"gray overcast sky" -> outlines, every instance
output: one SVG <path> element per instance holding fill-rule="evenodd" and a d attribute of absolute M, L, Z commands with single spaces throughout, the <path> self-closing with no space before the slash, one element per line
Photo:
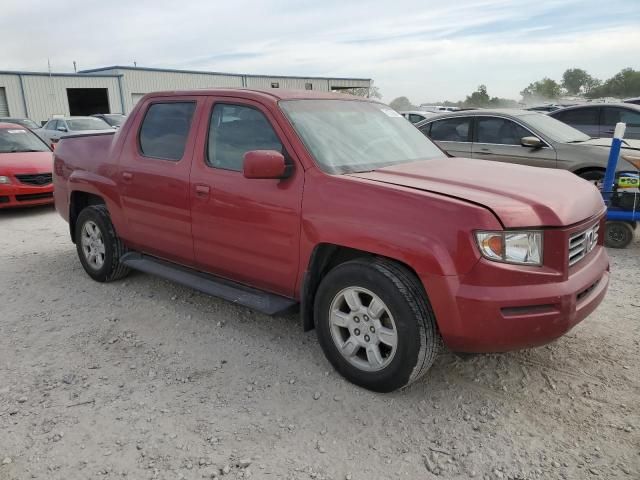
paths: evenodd
<path fill-rule="evenodd" d="M 415 103 L 448 99 L 461 100 L 483 82 L 492 96 L 519 98 L 519 92 L 531 82 L 547 75 L 560 81 L 564 69 L 577 66 L 600 78 L 608 78 L 624 67 L 640 68 L 640 0 L 577 1 L 569 0 L 467 0 L 463 1 L 399 0 L 342 1 L 328 0 L 237 0 L 225 2 L 216 0 L 55 0 L 2 0 L 0 23 L 3 41 L 0 70 L 46 70 L 49 57 L 54 71 L 71 71 L 74 59 L 81 69 L 137 62 L 139 66 L 265 74 L 372 77 L 387 101 L 404 94 Z"/>

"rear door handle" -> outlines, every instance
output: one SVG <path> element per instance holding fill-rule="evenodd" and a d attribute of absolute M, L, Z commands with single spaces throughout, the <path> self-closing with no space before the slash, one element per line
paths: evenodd
<path fill-rule="evenodd" d="M 491 153 L 489 149 L 487 148 L 482 148 L 476 153 L 480 154 L 487 155 Z"/>
<path fill-rule="evenodd" d="M 196 185 L 195 186 L 195 192 L 196 196 L 203 198 L 209 197 L 208 196 L 210 192 L 210 188 L 208 185 L 198 184 Z"/>
<path fill-rule="evenodd" d="M 129 172 L 124 171 L 121 175 L 122 175 L 123 180 L 128 181 L 132 180 L 133 178 L 133 174 Z"/>

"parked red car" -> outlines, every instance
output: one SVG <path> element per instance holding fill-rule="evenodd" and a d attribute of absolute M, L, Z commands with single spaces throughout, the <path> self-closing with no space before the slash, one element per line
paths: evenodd
<path fill-rule="evenodd" d="M 141 100 L 117 133 L 62 138 L 54 155 L 55 207 L 67 222 L 81 262 L 89 277 L 102 282 L 120 279 L 132 268 L 159 275 L 272 315 L 299 306 L 303 328 L 316 328 L 320 343 L 331 364 L 348 379 L 371 390 L 389 391 L 411 383 L 429 370 L 441 342 L 459 352 L 496 352 L 542 345 L 562 335 L 592 312 L 603 299 L 609 282 L 609 262 L 602 240 L 604 205 L 597 188 L 569 172 L 448 157 L 393 109 L 371 100 L 325 93 L 220 89 L 149 94 Z"/>
<path fill-rule="evenodd" d="M 29 206 L 53 203 L 53 191 L 52 174 L 53 162 L 51 149 L 37 136 L 28 129 L 20 125 L 8 123 L 0 123 L 0 208 Z"/>

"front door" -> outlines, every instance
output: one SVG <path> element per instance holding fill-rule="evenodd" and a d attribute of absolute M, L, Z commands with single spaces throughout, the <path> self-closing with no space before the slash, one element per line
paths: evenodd
<path fill-rule="evenodd" d="M 148 100 L 128 134 L 137 138 L 129 138 L 121 155 L 118 180 L 121 193 L 121 199 L 128 226 L 127 241 L 137 250 L 169 260 L 191 266 L 194 262 L 189 189 L 189 177 L 198 121 L 198 97 L 173 97 L 170 101 L 157 98 Z M 200 97 L 201 103 L 205 97 Z"/>
<path fill-rule="evenodd" d="M 201 269 L 238 282 L 287 296 L 293 295 L 298 268 L 301 205 L 304 171 L 287 143 L 274 115 L 262 104 L 248 100 L 224 98 L 209 100 L 207 117 L 208 128 L 202 128 L 202 147 L 195 153 L 191 179 L 191 197 L 195 259 Z M 243 155 L 252 150 L 279 150 L 292 165 L 291 174 L 287 179 L 246 179 L 243 174 Z"/>
<path fill-rule="evenodd" d="M 547 168 L 557 168 L 556 151 L 549 144 L 543 143 L 543 147 L 534 148 L 522 146 L 521 141 L 523 137 L 540 137 L 521 125 L 507 118 L 486 116 L 477 116 L 476 120 L 475 137 L 472 149 L 474 158 Z"/>

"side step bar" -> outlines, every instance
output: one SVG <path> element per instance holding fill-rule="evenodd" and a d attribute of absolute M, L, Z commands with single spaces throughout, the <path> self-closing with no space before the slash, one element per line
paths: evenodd
<path fill-rule="evenodd" d="M 209 274 L 197 271 L 146 255 L 130 251 L 121 257 L 120 262 L 133 269 L 159 276 L 207 294 L 227 300 L 269 315 L 284 313 L 292 310 L 298 304 L 295 300 L 249 287 Z"/>

